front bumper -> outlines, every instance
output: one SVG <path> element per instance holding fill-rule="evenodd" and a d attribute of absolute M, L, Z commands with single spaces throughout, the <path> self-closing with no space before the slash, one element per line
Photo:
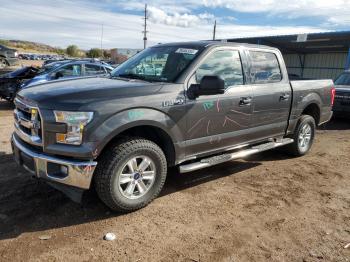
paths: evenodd
<path fill-rule="evenodd" d="M 89 161 L 69 160 L 51 156 L 41 153 L 36 152 L 29 148 L 25 144 L 21 143 L 19 139 L 12 135 L 11 143 L 16 162 L 36 177 L 44 179 L 53 182 L 75 187 L 82 189 L 89 189 L 93 175 L 97 162 L 93 161 Z"/>

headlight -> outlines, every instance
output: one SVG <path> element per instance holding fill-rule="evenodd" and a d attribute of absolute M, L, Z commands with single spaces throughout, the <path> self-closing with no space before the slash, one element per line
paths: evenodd
<path fill-rule="evenodd" d="M 63 123 L 67 124 L 67 134 L 57 133 L 56 136 L 56 142 L 59 143 L 69 144 L 76 145 L 80 145 L 82 142 L 83 128 L 93 119 L 93 112 L 78 112 L 58 111 L 54 111 L 56 122 Z"/>

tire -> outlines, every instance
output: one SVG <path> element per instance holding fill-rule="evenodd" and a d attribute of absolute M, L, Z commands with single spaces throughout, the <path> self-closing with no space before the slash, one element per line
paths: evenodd
<path fill-rule="evenodd" d="M 287 146 L 287 152 L 295 156 L 302 156 L 308 153 L 312 146 L 315 135 L 316 126 L 314 118 L 308 115 L 302 115 L 299 120 L 296 128 L 294 133 L 291 138 L 295 141 L 291 144 Z"/>
<path fill-rule="evenodd" d="M 4 58 L 0 58 L 0 69 L 5 69 L 3 68 L 7 67 L 7 63 L 5 59 Z"/>
<path fill-rule="evenodd" d="M 129 138 L 118 142 L 106 150 L 99 161 L 94 178 L 95 188 L 100 199 L 110 208 L 115 211 L 125 212 L 129 212 L 137 210 L 149 204 L 152 200 L 158 196 L 162 189 L 166 179 L 167 171 L 167 162 L 164 154 L 160 147 L 151 141 L 140 138 Z M 152 180 L 152 170 L 154 175 Z"/>

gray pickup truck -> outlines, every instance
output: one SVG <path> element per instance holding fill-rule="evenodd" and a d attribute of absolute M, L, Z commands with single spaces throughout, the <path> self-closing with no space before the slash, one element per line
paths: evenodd
<path fill-rule="evenodd" d="M 264 46 L 204 41 L 183 43 L 161 44 L 144 50 L 115 69 L 108 78 L 94 78 L 58 81 L 40 85 L 19 92 L 15 100 L 15 131 L 12 137 L 13 151 L 17 162 L 38 178 L 46 179 L 52 186 L 63 191 L 75 201 L 79 201 L 83 191 L 94 186 L 101 200 L 112 209 L 127 212 L 144 207 L 160 193 L 166 179 L 168 167 L 177 166 L 182 174 L 278 147 L 285 147 L 286 151 L 296 156 L 302 156 L 308 152 L 314 140 L 316 126 L 326 122 L 331 118 L 334 93 L 333 80 L 305 81 L 289 81 L 282 55 L 277 49 Z"/>

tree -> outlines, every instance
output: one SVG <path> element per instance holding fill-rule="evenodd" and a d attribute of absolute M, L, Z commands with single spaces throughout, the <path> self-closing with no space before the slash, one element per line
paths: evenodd
<path fill-rule="evenodd" d="M 106 59 L 110 59 L 111 57 L 111 51 L 109 50 L 103 50 L 103 57 Z"/>
<path fill-rule="evenodd" d="M 102 54 L 101 49 L 97 48 L 93 48 L 89 50 L 86 55 L 87 55 L 87 57 L 93 58 L 97 58 L 102 56 Z"/>
<path fill-rule="evenodd" d="M 69 56 L 74 57 L 80 56 L 79 55 L 79 48 L 75 45 L 69 45 L 66 50 L 66 52 Z"/>

